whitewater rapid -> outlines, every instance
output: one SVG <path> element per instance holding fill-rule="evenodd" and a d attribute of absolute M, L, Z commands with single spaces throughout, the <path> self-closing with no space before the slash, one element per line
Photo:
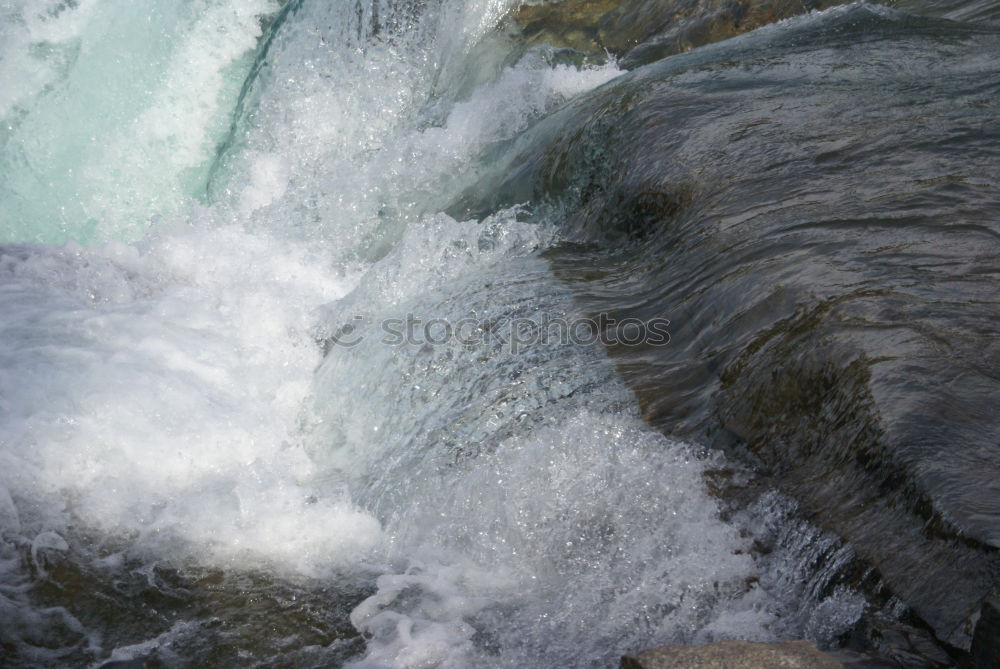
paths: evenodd
<path fill-rule="evenodd" d="M 143 638 L 118 639 L 68 604 L 43 607 L 32 591 L 62 561 L 83 565 L 110 581 L 151 566 L 257 574 L 335 595 L 341 581 L 368 583 L 349 620 L 367 644 L 349 663 L 356 667 L 601 666 L 626 651 L 662 642 L 783 638 L 808 633 L 821 642 L 833 639 L 859 616 L 865 602 L 842 589 L 805 614 L 793 556 L 756 562 L 748 528 L 774 519 L 773 507 L 724 520 L 702 477 L 726 463 L 697 445 L 673 442 L 646 426 L 599 344 L 542 340 L 515 352 L 501 342 L 386 345 L 376 324 L 410 316 L 491 323 L 511 318 L 582 318 L 541 254 L 561 240 L 557 227 L 524 222 L 521 206 L 499 210 L 484 220 L 458 221 L 443 211 L 466 188 L 491 174 L 491 155 L 559 105 L 622 74 L 613 62 L 579 65 L 552 48 L 520 52 L 500 22 L 512 0 L 338 3 L 205 0 L 145 5 L 113 0 L 6 4 L 0 17 L 0 117 L 4 118 L 0 275 L 0 641 L 26 666 L 156 657 L 176 667 L 198 662 L 195 639 L 212 612 L 147 629 Z M 334 339 L 346 323 L 362 323 L 360 344 L 345 347 Z"/>

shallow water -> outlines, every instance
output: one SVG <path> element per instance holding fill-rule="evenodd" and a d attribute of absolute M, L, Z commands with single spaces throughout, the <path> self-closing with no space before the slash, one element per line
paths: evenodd
<path fill-rule="evenodd" d="M 915 487 L 971 540 L 992 542 L 992 497 L 950 484 L 991 476 L 953 443 L 988 444 L 991 421 L 906 421 L 900 406 L 938 396 L 900 391 L 889 374 L 870 386 L 901 436 L 874 445 L 905 461 L 904 480 L 876 496 L 898 510 L 866 519 L 865 532 L 915 526 L 914 536 L 872 545 L 858 529 L 815 514 L 818 500 L 843 501 L 884 484 L 886 468 L 810 497 L 799 457 L 818 431 L 760 427 L 770 413 L 745 403 L 786 387 L 756 377 L 779 366 L 759 355 L 733 372 L 753 338 L 810 303 L 900 278 L 918 252 L 909 241 L 806 225 L 845 197 L 876 217 L 878 175 L 907 172 L 928 219 L 966 202 L 958 235 L 920 240 L 960 264 L 962 300 L 978 300 L 981 327 L 934 282 L 920 303 L 965 333 L 991 333 L 991 223 L 996 32 L 866 7 L 828 10 L 626 73 L 617 64 L 542 45 L 527 48 L 503 0 L 246 3 L 206 0 L 147 7 L 85 0 L 75 3 L 9 3 L 3 10 L 0 299 L 0 653 L 9 666 L 99 666 L 108 659 L 148 666 L 611 666 L 622 653 L 666 642 L 804 638 L 835 647 L 863 617 L 920 615 L 945 639 L 989 576 L 959 582 L 953 602 L 905 588 L 914 571 L 881 563 L 878 550 L 922 550 Z M 600 312 L 669 318 L 669 345 L 625 350 L 592 337 L 524 336 L 538 323 L 580 324 Z M 995 389 L 988 372 L 950 386 L 966 412 L 989 406 Z M 899 245 L 910 250 L 895 266 L 878 255 L 877 273 L 850 264 Z M 976 545 L 959 557 L 989 575 L 993 553 Z M 915 354 L 904 361 L 929 360 L 916 377 L 936 379 L 954 369 Z M 910 446 L 914 430 L 943 428 L 944 438 Z M 827 159 L 806 170 L 795 161 L 821 144 Z M 835 121 L 860 108 L 867 112 L 838 131 Z M 968 147 L 957 156 L 952 141 L 965 127 Z M 769 454 L 776 430 L 789 457 Z M 783 284 L 776 297 L 753 286 Z M 789 164 L 770 178 L 764 164 Z"/>

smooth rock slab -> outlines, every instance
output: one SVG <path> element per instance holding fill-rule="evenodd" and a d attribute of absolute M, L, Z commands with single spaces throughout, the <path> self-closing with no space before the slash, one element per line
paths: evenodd
<path fill-rule="evenodd" d="M 843 665 L 819 650 L 809 641 L 800 640 L 776 643 L 758 643 L 742 641 L 727 641 L 701 646 L 686 646 L 680 645 L 659 647 L 623 657 L 621 663 L 621 669 L 843 669 Z"/>

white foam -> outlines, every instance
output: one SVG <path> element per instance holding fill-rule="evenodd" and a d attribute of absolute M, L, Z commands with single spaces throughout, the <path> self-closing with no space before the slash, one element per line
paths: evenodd
<path fill-rule="evenodd" d="M 706 465 L 687 447 L 650 432 L 635 418 L 580 411 L 553 426 L 503 443 L 495 452 L 458 473 L 433 476 L 387 529 L 408 569 L 401 574 L 378 580 L 379 592 L 355 610 L 351 621 L 372 637 L 367 656 L 354 667 L 605 666 L 640 643 L 707 641 L 702 630 L 717 621 L 722 639 L 733 632 L 722 620 L 729 600 L 741 598 L 754 568 L 736 528 L 718 520 L 716 504 L 699 482 Z M 752 638 L 769 638 L 767 609 L 743 614 L 752 618 Z M 476 619 L 500 653 L 490 656 L 479 638 L 473 643 Z"/>
<path fill-rule="evenodd" d="M 531 57 L 457 107 L 443 128 L 420 129 L 411 117 L 430 93 L 431 71 L 415 78 L 404 53 L 375 49 L 334 88 L 327 79 L 333 68 L 306 63 L 294 78 L 271 81 L 259 114 L 261 132 L 278 140 L 247 149 L 247 178 L 232 197 L 182 223 L 161 224 L 143 242 L 90 249 L 71 244 L 61 247 L 6 247 L 0 261 L 4 318 L 0 360 L 0 400 L 5 410 L 0 453 L 13 497 L 2 508 L 5 527 L 60 530 L 71 523 L 66 510 L 91 530 L 135 538 L 133 549 L 211 564 L 267 564 L 282 571 L 312 574 L 356 558 L 380 542 L 379 523 L 350 503 L 346 490 L 316 497 L 309 483 L 316 471 L 297 434 L 300 412 L 321 354 L 312 339 L 316 309 L 346 295 L 358 280 L 340 259 L 367 236 L 376 210 L 402 189 L 462 173 L 482 146 L 511 136 L 569 95 L 614 76 L 613 67 L 594 70 L 555 69 Z M 101 229 L 122 233 L 146 196 L 174 198 L 178 173 L 196 166 L 209 148 L 206 142 L 219 109 L 225 69 L 250 48 L 259 32 L 255 17 L 274 7 L 263 0 L 251 4 L 212 2 L 187 21 L 183 36 L 163 59 L 154 89 L 133 121 L 100 130 L 103 155 L 74 187 L 90 193 Z M 426 287 L 431 276 L 444 280 L 482 264 L 478 226 L 432 216 L 404 236 L 394 289 Z M 119 7 L 121 16 L 93 15 L 106 34 L 89 33 L 85 2 L 56 22 L 48 17 L 30 30 L 50 30 L 52 39 L 83 40 L 85 52 L 101 48 L 135 16 Z M 323 234 L 300 235 L 288 230 L 303 197 L 324 199 Z M 535 229 L 492 225 L 494 248 L 540 246 Z M 149 174 L 144 162 L 161 150 L 169 151 L 168 167 Z M 368 291 L 385 285 L 383 263 L 367 276 Z M 328 66 L 350 62 L 351 53 L 330 53 Z M 76 64 L 69 81 L 74 86 L 87 83 Z M 465 50 L 482 34 L 482 25 L 466 35 Z M 372 79 L 370 69 L 382 67 L 390 76 Z M 253 229 L 235 221 L 253 213 Z M 506 110 L 493 118 L 482 112 L 492 107 Z M 489 2 L 494 15 L 503 3 Z"/>
<path fill-rule="evenodd" d="M 508 140 L 573 96 L 620 75 L 614 64 L 580 68 L 550 65 L 541 52 L 532 52 L 507 69 L 445 68 L 450 61 L 493 63 L 511 45 L 487 41 L 477 47 L 473 34 L 458 31 L 446 21 L 358 49 L 344 48 L 340 9 L 318 3 L 299 10 L 321 28 L 318 32 L 279 34 L 271 51 L 271 67 L 259 78 L 259 101 L 248 120 L 240 147 L 226 163 L 236 165 L 218 177 L 219 198 L 235 197 L 259 225 L 294 225 L 309 235 L 321 235 L 350 251 L 375 248 L 375 256 L 393 243 L 405 226 L 424 215 L 437 213 L 482 175 L 481 155 L 495 143 Z M 479 5 L 489 5 L 488 15 L 505 3 L 484 2 L 450 8 L 457 22 L 480 22 Z M 482 79 L 482 83 L 457 102 L 452 93 Z M 294 76 L 277 76 L 282 69 L 294 69 Z"/>
<path fill-rule="evenodd" d="M 51 0 L 47 2 L 33 2 L 29 0 L 14 0 L 0 5 L 0 119 L 7 120 L 15 106 L 26 104 L 57 77 L 61 68 L 65 67 L 69 54 L 60 52 L 64 47 L 78 39 L 85 30 L 98 0 L 84 0 L 70 4 Z M 32 45 L 48 45 L 50 50 L 48 59 L 32 53 Z"/>
<path fill-rule="evenodd" d="M 324 254 L 230 227 L 152 239 L 140 247 L 115 247 L 102 251 L 29 247 L 8 250 L 0 263 L 4 272 L 0 391 L 10 415 L 2 426 L 4 469 L 16 500 L 46 495 L 65 502 L 87 526 L 115 535 L 138 533 L 136 548 L 164 555 L 197 555 L 208 562 L 246 564 L 262 561 L 280 569 L 306 572 L 337 565 L 378 542 L 379 524 L 341 497 L 310 500 L 311 465 L 295 435 L 299 407 L 308 393 L 319 353 L 309 334 L 312 309 L 345 293 L 350 281 L 331 276 Z M 57 528 L 67 523 L 55 507 L 36 521 Z"/>

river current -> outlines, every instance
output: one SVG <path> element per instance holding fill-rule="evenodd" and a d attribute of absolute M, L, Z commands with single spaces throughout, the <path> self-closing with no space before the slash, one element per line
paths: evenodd
<path fill-rule="evenodd" d="M 871 620 L 911 625 L 958 655 L 970 645 L 970 616 L 999 581 L 998 326 L 1000 32 L 992 5 L 847 5 L 807 13 L 680 54 L 662 30 L 626 55 L 527 39 L 514 0 L 185 0 L 181 2 L 11 0 L 0 4 L 0 662 L 9 667 L 612 667 L 624 653 L 667 643 L 808 638 L 824 648 L 872 648 Z"/>

